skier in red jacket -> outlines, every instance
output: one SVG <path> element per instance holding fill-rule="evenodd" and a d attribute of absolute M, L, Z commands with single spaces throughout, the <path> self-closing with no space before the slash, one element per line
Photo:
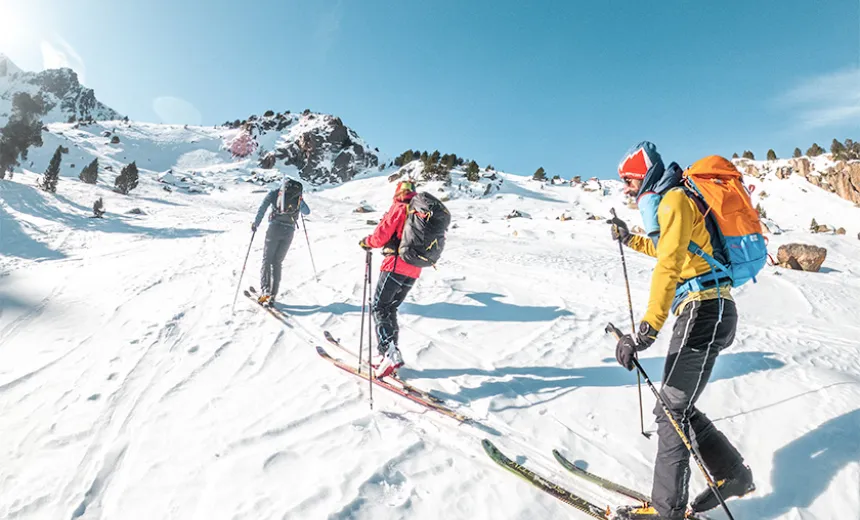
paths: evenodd
<path fill-rule="evenodd" d="M 398 347 L 398 337 L 397 310 L 421 273 L 421 268 L 410 264 L 398 256 L 398 248 L 407 218 L 409 201 L 416 195 L 414 184 L 410 181 L 400 181 L 397 186 L 392 204 L 372 234 L 362 239 L 358 244 L 367 251 L 376 248 L 382 248 L 385 258 L 382 264 L 372 309 L 376 324 L 376 332 L 379 352 L 383 359 L 378 368 L 377 378 L 382 378 L 394 374 L 404 363 Z"/>

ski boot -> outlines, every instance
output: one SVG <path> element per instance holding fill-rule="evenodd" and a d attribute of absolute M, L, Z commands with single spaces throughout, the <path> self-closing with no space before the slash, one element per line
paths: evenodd
<path fill-rule="evenodd" d="M 274 301 L 274 299 L 271 295 L 267 294 L 263 293 L 265 294 L 260 295 L 257 301 L 260 305 L 265 306 L 271 307 Z"/>
<path fill-rule="evenodd" d="M 719 480 L 716 483 L 721 496 L 725 500 L 731 497 L 741 497 L 756 490 L 755 486 L 750 468 L 744 465 L 733 475 L 725 479 Z M 709 487 L 696 497 L 692 502 L 690 507 L 693 512 L 703 512 L 717 507 L 721 504 L 712 489 Z"/>
<path fill-rule="evenodd" d="M 376 378 L 379 379 L 394 375 L 395 376 L 398 369 L 404 365 L 403 360 L 399 350 L 395 345 L 391 345 L 386 351 L 380 364 L 375 368 L 377 371 Z"/>

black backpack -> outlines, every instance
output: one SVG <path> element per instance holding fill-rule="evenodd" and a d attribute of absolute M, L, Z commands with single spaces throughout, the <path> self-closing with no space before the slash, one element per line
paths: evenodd
<path fill-rule="evenodd" d="M 272 216 L 279 221 L 278 216 L 285 216 L 290 218 L 294 223 L 299 212 L 303 190 L 303 187 L 301 183 L 292 179 L 288 179 L 284 187 L 279 191 L 278 198 L 275 205 L 275 211 Z"/>
<path fill-rule="evenodd" d="M 440 258 L 445 245 L 445 234 L 450 223 L 451 217 L 449 212 L 442 202 L 428 193 L 421 192 L 411 199 L 408 208 L 408 213 L 398 251 L 400 258 L 412 265 L 419 267 L 429 267 L 434 265 Z"/>

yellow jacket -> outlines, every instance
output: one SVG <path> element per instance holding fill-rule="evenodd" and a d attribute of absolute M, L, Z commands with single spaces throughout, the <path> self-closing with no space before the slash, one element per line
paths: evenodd
<path fill-rule="evenodd" d="M 692 200 L 684 192 L 682 188 L 674 188 L 664 195 L 658 207 L 657 214 L 660 231 L 660 236 L 656 248 L 650 238 L 637 235 L 632 236 L 627 245 L 634 250 L 658 258 L 652 275 L 650 295 L 647 310 L 643 319 L 659 332 L 667 319 L 675 296 L 678 283 L 709 272 L 711 268 L 704 259 L 688 251 L 687 246 L 692 241 L 713 257 L 713 251 L 703 215 Z M 688 294 L 676 309 L 678 314 L 689 301 L 716 299 L 718 295 L 718 289 L 713 288 Z M 731 299 L 729 287 L 723 287 L 719 294 L 721 298 Z"/>

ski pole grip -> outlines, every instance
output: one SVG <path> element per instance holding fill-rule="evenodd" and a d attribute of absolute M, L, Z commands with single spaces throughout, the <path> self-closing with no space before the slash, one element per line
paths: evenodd
<path fill-rule="evenodd" d="M 606 325 L 605 330 L 606 333 L 611 333 L 615 336 L 616 340 L 620 340 L 620 339 L 623 335 L 621 331 L 613 324 L 611 322 Z"/>

